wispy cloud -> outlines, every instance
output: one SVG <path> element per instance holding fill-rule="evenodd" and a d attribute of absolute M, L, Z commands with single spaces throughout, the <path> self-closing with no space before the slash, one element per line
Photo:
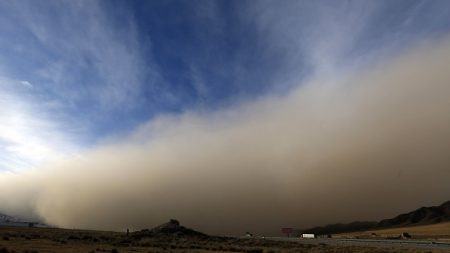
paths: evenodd
<path fill-rule="evenodd" d="M 107 3 L 95 1 L 47 1 L 38 3 L 33 1 L 0 2 L 0 47 L 8 50 L 0 55 L 0 73 L 3 77 L 0 86 L 1 119 L 2 123 L 1 144 L 2 169 L 15 169 L 35 166 L 50 157 L 59 157 L 59 153 L 67 153 L 65 149 L 81 148 L 89 137 L 89 142 L 108 134 L 108 130 L 99 134 L 97 128 L 109 123 L 115 116 L 123 114 L 142 105 L 142 85 L 150 86 L 158 86 L 156 72 L 152 71 L 152 60 L 146 49 L 150 42 L 147 37 L 145 46 L 141 43 L 132 12 L 125 8 L 111 14 Z"/>
<path fill-rule="evenodd" d="M 420 1 L 398 1 L 394 4 L 390 1 L 347 1 L 343 2 L 325 1 L 306 2 L 285 0 L 283 5 L 276 1 L 259 1 L 257 5 L 250 2 L 240 9 L 240 17 L 248 24 L 254 24 L 258 32 L 268 45 L 265 49 L 260 51 L 261 54 L 284 55 L 280 72 L 274 82 L 283 78 L 295 86 L 304 78 L 319 77 L 324 79 L 338 77 L 359 69 L 366 68 L 372 63 L 387 56 L 396 54 L 408 48 L 419 40 L 429 39 L 436 36 L 436 31 L 448 30 L 450 25 L 445 16 L 450 15 L 448 4 L 444 1 L 436 1 L 432 3 Z"/>
<path fill-rule="evenodd" d="M 108 3 L 95 1 L 47 1 L 39 4 L 32 1 L 2 2 L 2 14 L 0 32 L 5 39 L 0 40 L 0 45 L 10 49 L 8 56 L 0 57 L 0 64 L 10 77 L 19 79 L 24 78 L 35 86 L 38 91 L 45 91 L 51 99 L 62 101 L 68 106 L 78 109 L 88 107 L 94 116 L 98 112 L 108 112 L 112 110 L 124 110 L 137 106 L 142 98 L 141 92 L 144 81 L 147 86 L 156 86 L 161 85 L 155 81 L 158 77 L 152 70 L 152 58 L 147 48 L 151 46 L 150 41 L 146 36 L 138 33 L 133 14 L 129 9 L 123 8 L 112 14 Z"/>

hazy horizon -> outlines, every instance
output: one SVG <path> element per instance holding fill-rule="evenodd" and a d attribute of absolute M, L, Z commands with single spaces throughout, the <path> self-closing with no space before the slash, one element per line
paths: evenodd
<path fill-rule="evenodd" d="M 424 206 L 438 205 L 450 199 L 450 155 L 450 19 L 450 4 L 445 1 L 426 2 L 352 2 L 246 1 L 166 1 L 152 3 L 91 1 L 43 1 L 39 3 L 28 1 L 0 2 L 1 12 L 15 13 L 0 18 L 0 44 L 12 51 L 0 54 L 0 213 L 38 219 L 58 227 L 112 230 L 151 228 L 174 218 L 186 226 L 211 234 L 242 234 L 247 231 L 259 234 L 278 234 L 281 227 L 305 228 L 339 222 L 376 221 Z M 50 14 L 57 10 L 61 11 L 54 17 Z"/>

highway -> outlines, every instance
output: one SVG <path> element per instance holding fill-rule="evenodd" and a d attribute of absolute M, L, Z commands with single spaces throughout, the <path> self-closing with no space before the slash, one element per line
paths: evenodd
<path fill-rule="evenodd" d="M 393 240 L 387 239 L 354 239 L 332 238 L 322 238 L 308 239 L 298 238 L 276 237 L 265 237 L 265 239 L 281 241 L 293 241 L 305 244 L 324 244 L 331 245 L 354 246 L 362 246 L 385 247 L 400 247 L 409 248 L 432 249 L 450 249 L 450 241 L 438 240 L 424 240 L 402 239 L 397 239 Z"/>

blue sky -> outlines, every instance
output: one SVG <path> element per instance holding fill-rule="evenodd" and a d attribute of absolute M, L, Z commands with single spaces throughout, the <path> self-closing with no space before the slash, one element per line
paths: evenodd
<path fill-rule="evenodd" d="M 76 155 L 84 150 L 92 148 L 113 136 L 125 135 L 141 125 L 160 115 L 177 114 L 188 111 L 212 111 L 273 94 L 285 94 L 312 78 L 331 79 L 347 75 L 359 69 L 369 68 L 381 58 L 391 57 L 413 45 L 422 41 L 446 36 L 450 30 L 450 1 L 444 1 L 167 1 L 19 1 L 0 1 L 0 171 L 14 171 L 32 168 L 52 159 Z"/>

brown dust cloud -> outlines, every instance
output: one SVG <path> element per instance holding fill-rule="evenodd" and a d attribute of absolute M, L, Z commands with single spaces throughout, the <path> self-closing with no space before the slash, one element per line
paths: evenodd
<path fill-rule="evenodd" d="M 281 227 L 296 227 L 303 228 L 330 223 L 382 219 L 426 205 L 435 205 L 450 199 L 450 39 L 436 42 L 425 42 L 396 57 L 380 60 L 377 64 L 336 80 L 316 77 L 284 94 L 269 94 L 249 102 L 242 102 L 217 110 L 193 110 L 178 114 L 161 115 L 140 126 L 127 136 L 114 139 L 71 158 L 52 162 L 28 171 L 0 174 L 0 194 L 1 212 L 40 219 L 51 225 L 67 228 L 114 230 L 151 228 L 171 218 L 179 219 L 183 224 L 207 233 L 233 235 L 251 231 L 257 234 L 278 234 Z"/>

